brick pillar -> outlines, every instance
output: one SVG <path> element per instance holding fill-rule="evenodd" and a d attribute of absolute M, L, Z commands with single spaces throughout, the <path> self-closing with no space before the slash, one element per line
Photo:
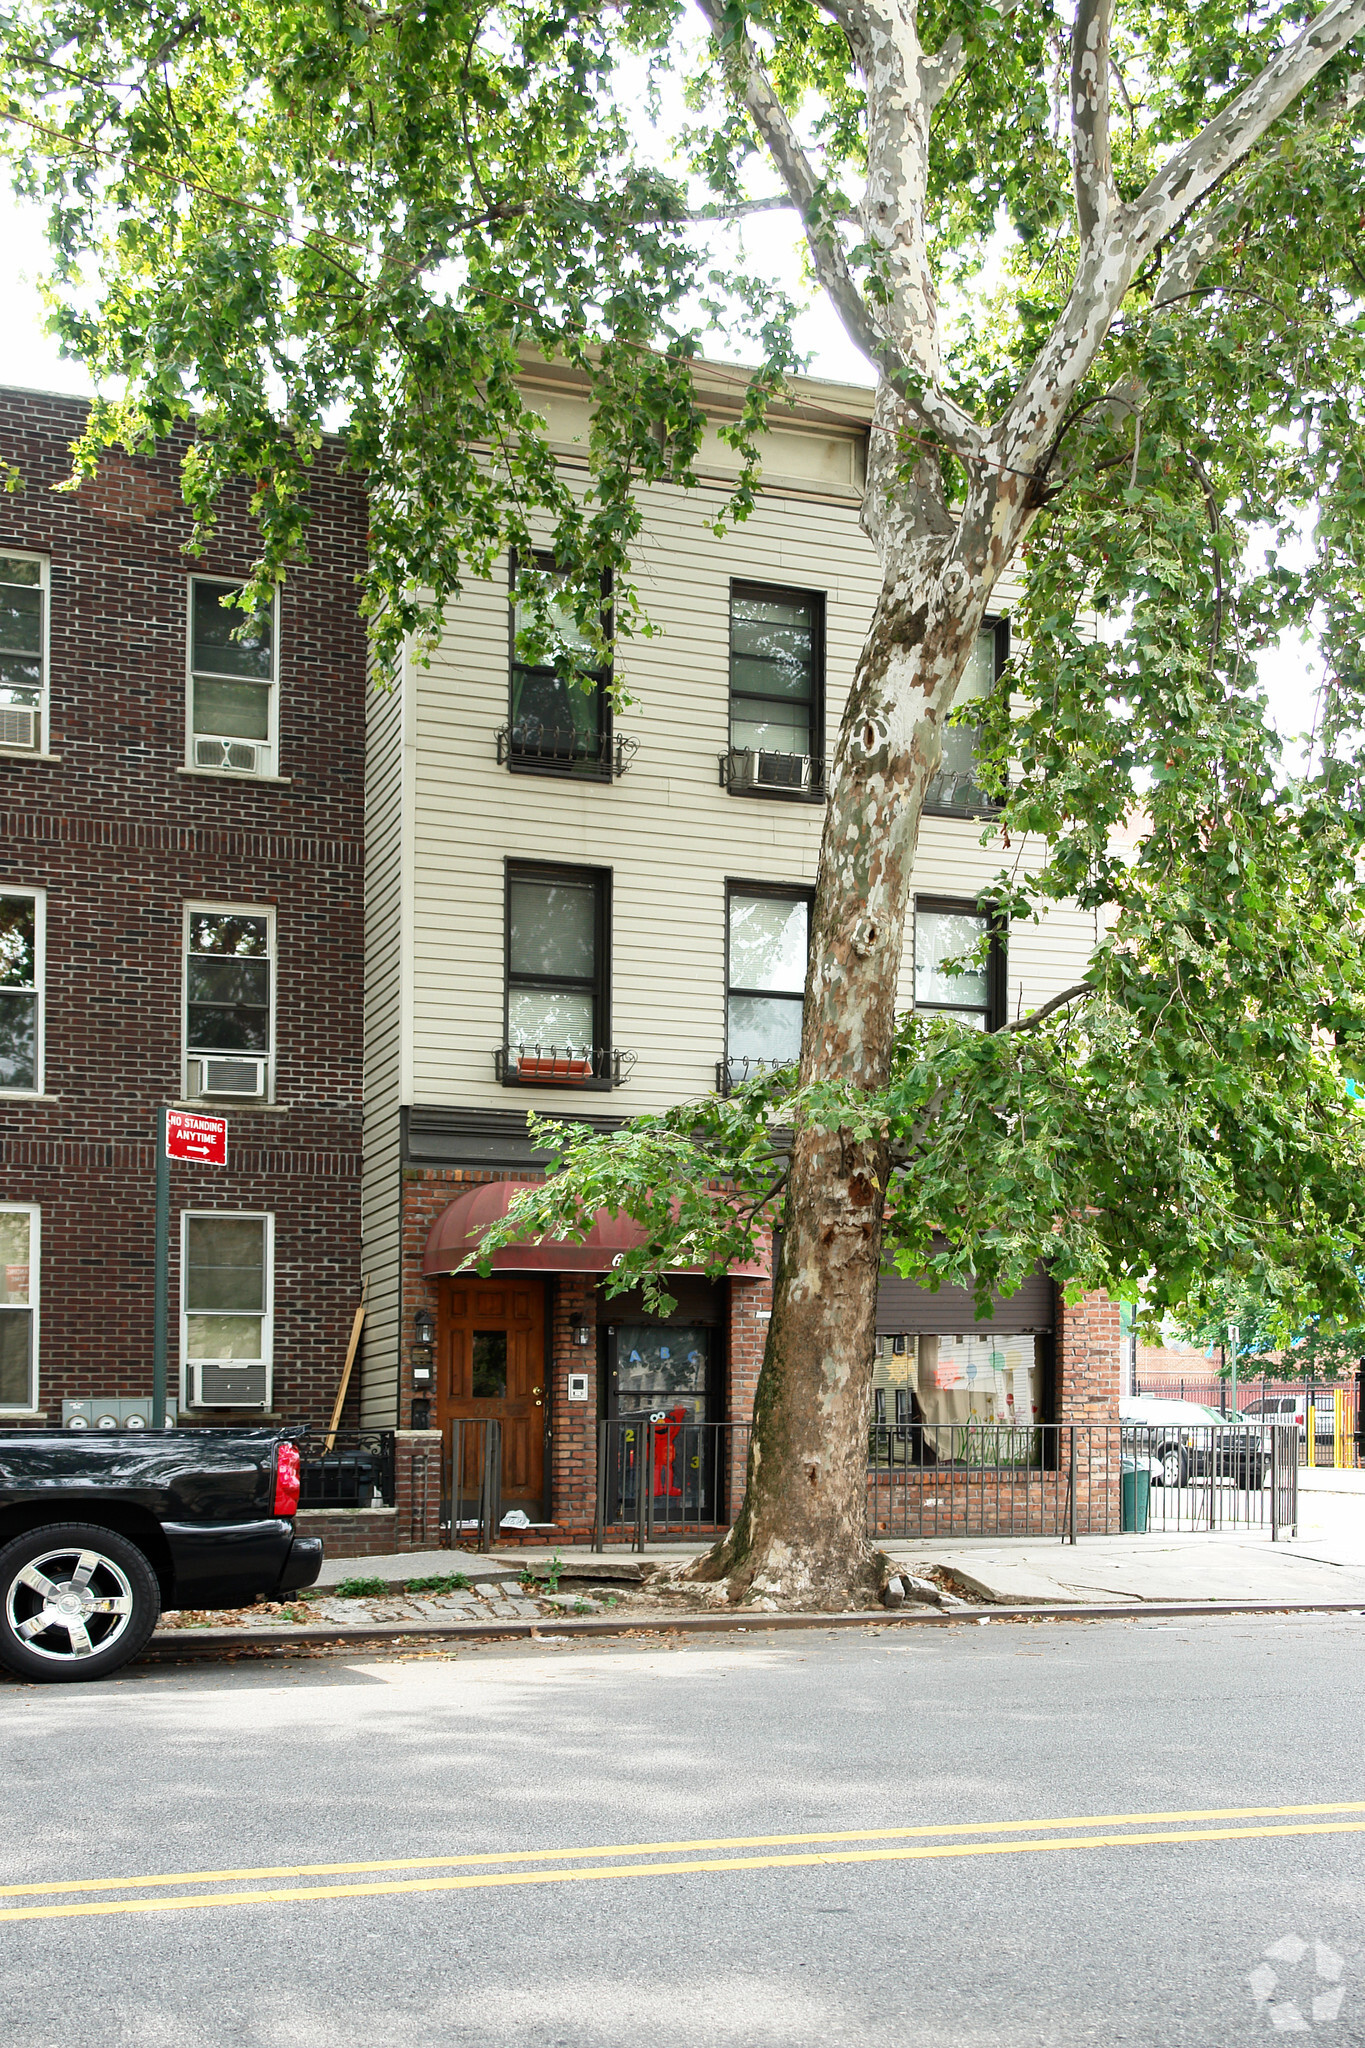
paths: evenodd
<path fill-rule="evenodd" d="M 1074 1425 L 1077 1466 L 1076 1501 L 1078 1533 L 1111 1533 L 1119 1530 L 1119 1448 L 1118 1407 L 1121 1385 L 1121 1338 L 1119 1305 L 1100 1292 L 1087 1295 L 1073 1307 L 1067 1307 L 1058 1289 L 1056 1331 L 1056 1420 L 1063 1425 Z M 1069 1468 L 1070 1437 L 1064 1428 L 1061 1453 L 1064 1475 Z"/>
<path fill-rule="evenodd" d="M 447 1547 L 449 1538 L 440 1528 L 442 1481 L 443 1436 L 439 1430 L 400 1430 L 395 1433 L 395 1545 L 398 1552 L 413 1552 Z"/>
<path fill-rule="evenodd" d="M 595 1512 L 597 1467 L 598 1365 L 596 1276 L 589 1274 L 562 1274 L 552 1281 L 551 1348 L 549 1380 L 551 1520 L 572 1539 L 583 1541 L 591 1535 Z M 587 1374 L 588 1400 L 568 1400 L 569 1374 Z M 587 1347 L 574 1343 L 574 1332 L 585 1324 L 591 1335 Z"/>
<path fill-rule="evenodd" d="M 732 1276 L 729 1283 L 729 1369 L 725 1403 L 725 1420 L 743 1425 L 752 1421 L 757 1384 L 769 1332 L 773 1293 L 771 1277 Z M 738 1427 L 730 1432 L 726 1458 L 728 1495 L 725 1518 L 732 1523 L 743 1497 L 747 1470 L 748 1432 Z"/>
<path fill-rule="evenodd" d="M 1119 1305 L 1100 1292 L 1089 1294 L 1073 1307 L 1067 1307 L 1059 1289 L 1057 1293 L 1056 1414 L 1057 1422 L 1101 1424 L 1117 1423 L 1120 1390 L 1121 1342 Z"/>

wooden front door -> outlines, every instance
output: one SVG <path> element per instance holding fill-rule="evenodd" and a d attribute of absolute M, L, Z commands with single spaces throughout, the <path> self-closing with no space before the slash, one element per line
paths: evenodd
<path fill-rule="evenodd" d="M 504 1279 L 452 1279 L 444 1284 L 438 1326 L 437 1421 L 444 1431 L 458 1418 L 497 1418 L 502 1427 L 502 1508 L 521 1508 L 533 1522 L 541 1519 L 547 1382 L 544 1281 L 515 1276 Z M 479 1454 L 474 1432 L 467 1432 L 465 1463 L 470 1466 Z"/>

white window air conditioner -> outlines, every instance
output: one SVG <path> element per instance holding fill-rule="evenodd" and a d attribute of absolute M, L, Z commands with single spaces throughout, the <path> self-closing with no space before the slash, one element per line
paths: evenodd
<path fill-rule="evenodd" d="M 0 705 L 0 746 L 37 750 L 39 737 L 39 712 L 36 706 Z"/>
<path fill-rule="evenodd" d="M 732 788 L 808 791 L 812 783 L 812 760 L 810 756 L 753 749 L 741 749 L 730 752 L 730 783 Z"/>
<path fill-rule="evenodd" d="M 195 767 L 235 771 L 247 774 L 264 774 L 269 772 L 269 749 L 261 744 L 234 738 L 196 736 L 194 744 Z"/>
<path fill-rule="evenodd" d="M 196 1362 L 194 1369 L 194 1406 L 199 1407 L 251 1409 L 266 1409 L 269 1403 L 269 1365 L 264 1361 L 249 1362 L 208 1360 Z"/>
<path fill-rule="evenodd" d="M 267 1061 L 260 1059 L 222 1057 L 198 1057 L 188 1061 L 188 1098 L 211 1097 L 228 1097 L 242 1099 L 262 1099 L 266 1092 Z"/>

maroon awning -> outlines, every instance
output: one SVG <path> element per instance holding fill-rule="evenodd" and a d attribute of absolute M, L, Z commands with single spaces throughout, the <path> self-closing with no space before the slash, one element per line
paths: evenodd
<path fill-rule="evenodd" d="M 607 1272 L 623 1253 L 645 1242 L 644 1231 L 630 1219 L 600 1211 L 591 1230 L 582 1242 L 545 1241 L 540 1243 L 514 1242 L 493 1251 L 490 1262 L 493 1272 Z M 423 1259 L 423 1275 L 431 1277 L 460 1271 L 475 1251 L 485 1229 L 505 1215 L 514 1198 L 535 1183 L 501 1180 L 483 1183 L 456 1198 L 437 1218 L 428 1235 Z M 734 1276 L 767 1278 L 770 1268 L 766 1262 L 742 1262 L 728 1268 Z M 676 1271 L 696 1271 L 696 1267 L 677 1267 Z"/>

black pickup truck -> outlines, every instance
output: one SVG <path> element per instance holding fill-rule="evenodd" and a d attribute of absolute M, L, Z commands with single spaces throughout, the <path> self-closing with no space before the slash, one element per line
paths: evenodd
<path fill-rule="evenodd" d="M 293 1531 L 301 1480 L 297 1444 L 267 1430 L 187 1429 L 160 1433 L 0 1431 L 0 1665 L 30 1681 L 84 1680 L 106 1676 L 144 1648 L 163 1608 L 241 1606 L 311 1585 L 322 1567 L 322 1543 Z"/>

